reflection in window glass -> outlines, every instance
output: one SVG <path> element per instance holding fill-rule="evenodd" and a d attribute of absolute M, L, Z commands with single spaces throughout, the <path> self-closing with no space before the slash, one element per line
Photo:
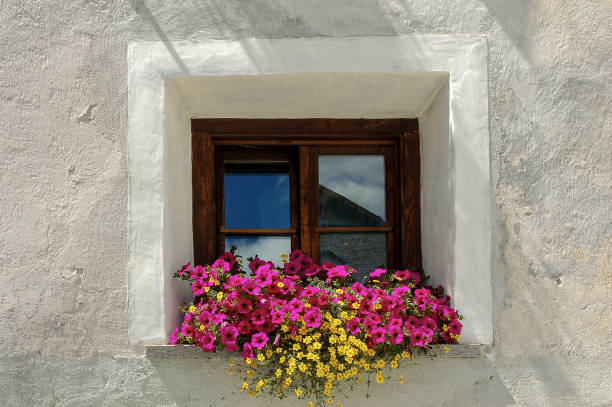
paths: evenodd
<path fill-rule="evenodd" d="M 330 227 L 355 226 L 384 226 L 386 222 L 384 155 L 320 155 L 319 160 L 319 187 L 320 225 Z"/>
<path fill-rule="evenodd" d="M 261 163 L 225 163 L 224 187 L 225 191 L 225 228 L 249 229 L 258 228 L 272 229 L 290 228 L 290 200 L 289 171 L 288 164 Z"/>
<path fill-rule="evenodd" d="M 258 255 L 262 260 L 271 261 L 278 265 L 283 265 L 280 258 L 281 254 L 288 254 L 291 250 L 291 239 L 289 235 L 283 235 L 279 236 L 226 236 L 225 243 L 225 248 L 229 251 L 233 245 L 237 247 L 236 254 L 241 256 L 244 261 L 243 268 L 248 271 L 247 258 Z"/>
<path fill-rule="evenodd" d="M 358 280 L 367 275 L 376 268 L 382 266 L 386 266 L 386 233 L 321 233 L 320 238 L 320 252 L 321 262 L 328 261 L 337 264 L 345 264 L 350 266 L 360 272 L 353 277 Z"/>

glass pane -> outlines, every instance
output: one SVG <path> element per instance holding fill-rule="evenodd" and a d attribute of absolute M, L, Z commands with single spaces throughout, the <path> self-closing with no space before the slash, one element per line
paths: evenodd
<path fill-rule="evenodd" d="M 380 233 L 321 233 L 320 238 L 320 254 L 321 262 L 328 261 L 337 264 L 345 264 L 350 266 L 359 272 L 355 278 L 358 279 L 369 274 L 376 268 L 382 266 L 386 266 L 386 233 Z"/>
<path fill-rule="evenodd" d="M 244 261 L 244 269 L 248 270 L 247 258 L 258 255 L 262 260 L 271 261 L 278 266 L 283 264 L 280 258 L 280 254 L 289 254 L 291 250 L 291 239 L 289 235 L 273 236 L 258 236 L 226 236 L 225 243 L 226 250 L 229 250 L 232 246 L 236 246 L 237 250 L 236 254 L 241 256 Z"/>
<path fill-rule="evenodd" d="M 322 155 L 319 158 L 319 185 L 320 225 L 330 227 L 355 226 L 384 226 L 386 222 L 384 155 L 344 155 L 340 156 Z"/>
<path fill-rule="evenodd" d="M 287 163 L 225 163 L 224 187 L 225 191 L 225 228 L 254 229 L 260 228 L 271 229 L 290 228 L 290 201 L 289 168 Z"/>

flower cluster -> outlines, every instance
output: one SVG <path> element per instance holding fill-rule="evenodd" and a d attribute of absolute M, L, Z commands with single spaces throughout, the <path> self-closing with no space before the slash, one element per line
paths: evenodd
<path fill-rule="evenodd" d="M 226 252 L 210 266 L 183 266 L 174 276 L 190 283 L 195 298 L 190 305 L 183 307 L 184 317 L 182 325 L 173 330 L 170 343 L 195 344 L 207 352 L 219 351 L 240 352 L 246 363 L 244 381 L 241 391 L 246 391 L 251 396 L 269 393 L 282 397 L 292 392 L 298 397 L 314 397 L 318 403 L 323 396 L 330 402 L 332 390 L 337 383 L 348 380 L 361 381 L 364 373 L 374 372 L 378 383 L 384 382 L 383 368 L 397 368 L 400 359 L 409 359 L 418 347 L 426 352 L 430 343 L 456 343 L 462 330 L 461 317 L 449 304 L 450 297 L 444 295 L 443 287 L 426 287 L 423 273 L 406 270 L 395 271 L 376 269 L 363 281 L 354 281 L 352 276 L 357 272 L 349 266 L 326 263 L 319 266 L 298 249 L 284 256 L 282 267 L 258 258 L 250 259 L 248 276 L 232 252 Z"/>

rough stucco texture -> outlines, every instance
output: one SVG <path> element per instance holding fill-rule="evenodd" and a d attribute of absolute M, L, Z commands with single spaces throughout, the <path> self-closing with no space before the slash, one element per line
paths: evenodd
<path fill-rule="evenodd" d="M 245 402 L 226 380 L 217 377 L 223 362 L 149 361 L 127 345 L 127 153 L 126 149 L 127 45 L 132 41 L 387 35 L 426 33 L 487 35 L 489 46 L 489 87 L 492 200 L 494 210 L 492 271 L 495 338 L 485 358 L 470 361 L 426 360 L 405 371 L 410 379 L 406 385 L 375 389 L 370 399 L 351 398 L 356 405 L 392 400 L 392 405 L 433 405 L 612 406 L 612 207 L 612 59 L 612 3 L 606 0 L 486 0 L 482 1 L 414 0 L 346 1 L 290 0 L 97 1 L 5 1 L 0 2 L 0 329 L 0 404 L 11 406 L 50 405 L 227 405 Z"/>

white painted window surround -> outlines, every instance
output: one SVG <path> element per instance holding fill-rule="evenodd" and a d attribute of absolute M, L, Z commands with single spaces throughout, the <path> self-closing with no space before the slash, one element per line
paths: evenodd
<path fill-rule="evenodd" d="M 243 118 L 418 118 L 421 132 L 422 180 L 422 242 L 424 267 L 434 283 L 442 283 L 453 297 L 453 303 L 465 317 L 462 342 L 490 344 L 492 340 L 491 257 L 487 59 L 486 37 L 465 35 L 439 36 L 413 36 L 338 38 L 249 39 L 230 41 L 131 43 L 128 52 L 129 77 L 128 132 L 129 158 L 129 252 L 130 342 L 135 346 L 151 343 L 165 343 L 169 332 L 179 319 L 177 308 L 187 296 L 185 284 L 170 278 L 177 268 L 193 258 L 192 232 L 190 118 L 236 117 Z"/>

